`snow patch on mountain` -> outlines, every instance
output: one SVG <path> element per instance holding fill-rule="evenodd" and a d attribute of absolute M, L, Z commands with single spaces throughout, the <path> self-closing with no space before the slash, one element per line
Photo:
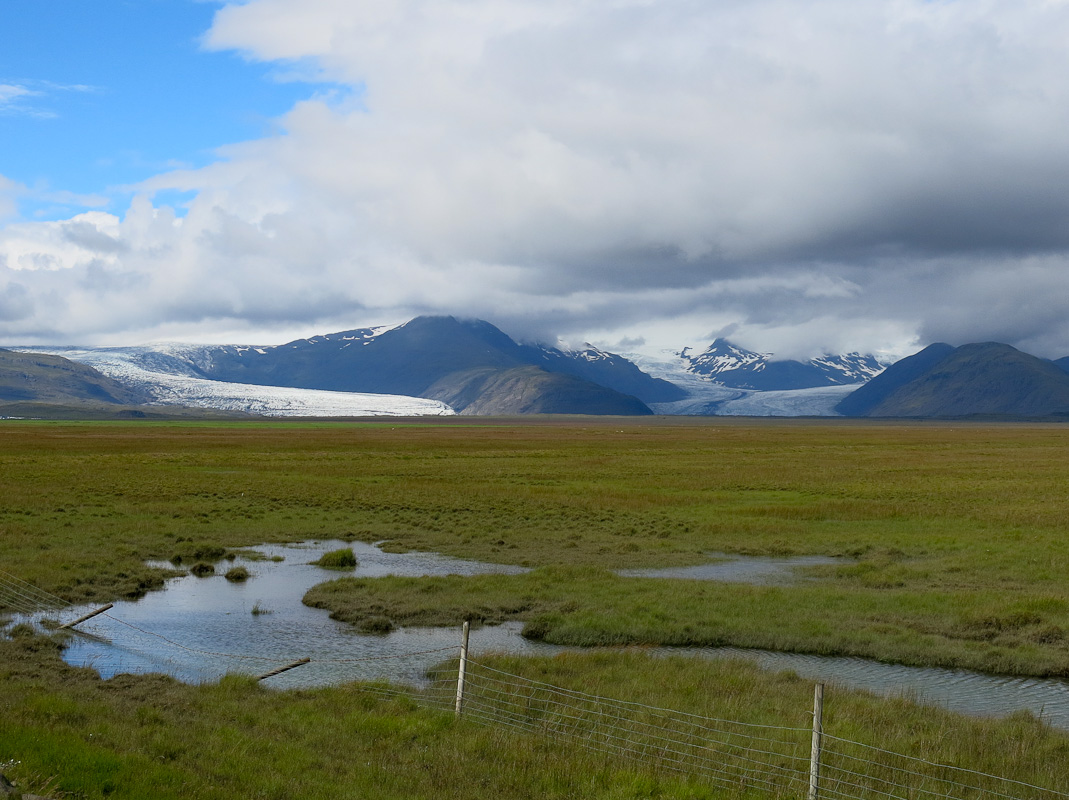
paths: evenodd
<path fill-rule="evenodd" d="M 28 351 L 55 354 L 92 367 L 123 384 L 147 393 L 152 399 L 152 405 L 177 405 L 280 417 L 389 416 L 446 416 L 456 413 L 448 405 L 434 400 L 397 395 L 341 392 L 232 383 L 212 380 L 197 376 L 193 364 L 209 355 L 211 348 L 194 345 L 166 344 L 146 347 L 89 349 L 69 348 L 19 348 Z"/>
<path fill-rule="evenodd" d="M 882 371 L 884 367 L 875 357 L 854 352 L 840 355 L 825 354 L 805 362 L 786 359 L 775 359 L 772 353 L 758 353 L 741 348 L 724 339 L 716 339 L 704 352 L 694 355 L 688 347 L 678 354 L 688 371 L 709 380 L 738 388 L 759 389 L 767 391 L 799 389 L 831 385 L 863 383 Z"/>

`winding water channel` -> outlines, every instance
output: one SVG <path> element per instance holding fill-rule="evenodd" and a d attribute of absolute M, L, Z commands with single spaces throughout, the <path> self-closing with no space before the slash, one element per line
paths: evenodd
<path fill-rule="evenodd" d="M 268 680 L 275 687 L 302 687 L 371 679 L 421 685 L 427 668 L 453 654 L 442 649 L 459 645 L 458 629 L 406 628 L 383 635 L 363 635 L 300 602 L 310 587 L 340 575 L 309 564 L 327 551 L 351 545 L 360 563 L 356 570 L 340 574 L 362 577 L 456 575 L 524 572 L 524 568 L 480 563 L 425 553 L 388 554 L 371 544 L 325 541 L 300 545 L 266 545 L 256 548 L 267 560 L 236 559 L 235 564 L 246 567 L 253 576 L 244 583 L 229 583 L 221 575 L 205 578 L 187 576 L 169 580 L 165 589 L 132 602 L 119 602 L 107 613 L 80 625 L 63 657 L 71 665 L 92 667 L 105 677 L 124 672 L 162 672 L 191 683 L 216 680 L 227 672 L 263 673 L 283 663 L 310 657 L 313 662 Z M 747 658 L 770 670 L 789 670 L 807 678 L 888 695 L 904 695 L 967 714 L 1006 715 L 1025 708 L 1057 727 L 1069 730 L 1069 681 L 986 675 L 969 671 L 900 666 L 854 658 L 817 656 L 725 647 L 721 648 L 656 648 L 648 652 L 711 658 Z M 756 582 L 785 580 L 796 566 L 829 562 L 818 557 L 803 559 L 740 558 L 672 571 L 631 571 L 620 574 Z M 471 642 L 472 657 L 491 652 L 549 656 L 570 649 L 523 639 L 519 622 L 473 630 Z M 90 609 L 79 607 L 63 612 L 64 622 Z"/>

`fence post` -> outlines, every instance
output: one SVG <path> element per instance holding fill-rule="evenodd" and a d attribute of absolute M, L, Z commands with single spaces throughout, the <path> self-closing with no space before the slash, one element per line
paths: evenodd
<path fill-rule="evenodd" d="M 818 800 L 819 788 L 819 780 L 822 740 L 822 719 L 824 684 L 818 682 L 815 686 L 814 699 L 813 725 L 810 772 L 808 800 Z"/>
<path fill-rule="evenodd" d="M 462 633 L 462 641 L 459 665 L 455 710 L 455 714 L 458 718 L 462 712 L 468 651 L 470 622 L 466 620 L 463 624 Z"/>
<path fill-rule="evenodd" d="M 79 624 L 107 611 L 113 607 L 113 603 L 109 603 L 104 606 L 89 613 L 77 619 L 60 626 L 59 629 L 69 629 L 73 628 Z"/>
<path fill-rule="evenodd" d="M 257 677 L 257 681 L 261 681 L 305 664 L 310 663 L 311 659 L 309 658 L 303 658 L 270 671 Z"/>

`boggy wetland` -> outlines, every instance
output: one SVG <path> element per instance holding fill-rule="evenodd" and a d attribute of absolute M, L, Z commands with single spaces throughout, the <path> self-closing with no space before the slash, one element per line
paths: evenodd
<path fill-rule="evenodd" d="M 626 645 L 630 650 L 526 657 L 502 655 L 511 668 L 587 691 L 723 715 L 734 705 L 761 719 L 802 724 L 811 681 L 738 663 L 665 658 L 633 647 L 742 647 L 1018 676 L 1069 677 L 1069 543 L 1069 429 L 1059 425 L 929 424 L 721 420 L 668 421 L 591 419 L 426 423 L 263 423 L 213 424 L 4 422 L 0 445 L 0 544 L 5 572 L 75 605 L 141 597 L 205 556 L 264 544 L 338 539 L 520 568 L 513 574 L 325 576 L 304 598 L 350 629 L 395 637 L 412 628 L 457 627 L 462 620 L 522 626 L 527 640 L 559 647 Z M 6 770 L 80 796 L 170 796 L 221 797 L 243 785 L 243 796 L 301 796 L 497 796 L 681 797 L 722 795 L 692 782 L 592 760 L 550 743 L 501 743 L 502 732 L 479 729 L 406 703 L 403 695 L 367 698 L 351 685 L 276 692 L 237 677 L 194 687 L 156 676 L 102 678 L 59 659 L 65 635 L 31 635 L 20 627 L 1 643 L 0 762 L 19 762 Z M 829 725 L 882 746 L 927 750 L 930 756 L 1067 790 L 1064 767 L 1069 738 L 1028 714 L 981 720 L 843 689 Z M 709 553 L 826 559 L 804 568 L 805 581 L 758 584 L 637 577 L 619 571 L 692 566 L 709 562 Z M 367 758 L 338 762 L 321 753 L 320 737 L 341 735 Z M 460 765 L 477 773 L 479 790 L 439 785 Z M 515 757 L 508 765 L 478 766 L 501 746 Z M 186 727 L 196 728 L 203 745 L 180 740 Z M 345 774 L 349 794 L 338 793 L 336 775 Z M 273 622 L 246 612 L 251 626 Z M 347 712 L 329 713 L 346 696 Z"/>

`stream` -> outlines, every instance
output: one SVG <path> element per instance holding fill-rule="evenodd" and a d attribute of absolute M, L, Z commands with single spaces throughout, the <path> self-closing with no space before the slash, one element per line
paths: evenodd
<path fill-rule="evenodd" d="M 354 680 L 379 680 L 421 686 L 429 667 L 455 655 L 461 642 L 459 628 L 402 628 L 386 634 L 359 634 L 346 624 L 330 619 L 328 612 L 303 605 L 302 597 L 311 586 L 339 577 L 428 576 L 523 573 L 525 568 L 476 562 L 429 553 L 385 553 L 374 544 L 322 541 L 295 545 L 263 545 L 254 549 L 264 558 L 239 556 L 233 563 L 221 562 L 216 576 L 200 578 L 189 575 L 168 580 L 164 590 L 153 592 L 136 601 L 118 601 L 110 611 L 79 625 L 63 655 L 68 664 L 91 667 L 107 678 L 119 673 L 161 672 L 190 683 L 213 681 L 230 672 L 261 674 L 296 659 L 311 658 L 312 662 L 266 680 L 268 685 L 280 688 L 310 687 Z M 847 657 L 832 657 L 735 648 L 661 648 L 642 648 L 654 654 L 749 659 L 768 670 L 790 670 L 805 678 L 897 697 L 901 695 L 970 715 L 1005 715 L 1027 709 L 1056 727 L 1069 730 L 1069 684 L 1066 680 L 987 675 L 968 671 L 903 666 Z M 826 557 L 774 558 L 721 556 L 715 563 L 678 569 L 621 571 L 621 575 L 767 583 L 791 581 L 796 567 L 836 562 Z M 523 639 L 521 622 L 473 629 L 469 646 L 473 658 L 492 652 L 537 656 L 577 650 Z M 359 562 L 356 570 L 328 570 L 309 564 L 325 552 L 351 546 Z M 245 566 L 252 576 L 242 584 L 225 580 L 220 573 L 232 566 Z M 66 609 L 61 616 L 65 622 L 93 609 L 87 606 Z M 57 613 L 51 612 L 12 620 L 35 623 Z"/>

